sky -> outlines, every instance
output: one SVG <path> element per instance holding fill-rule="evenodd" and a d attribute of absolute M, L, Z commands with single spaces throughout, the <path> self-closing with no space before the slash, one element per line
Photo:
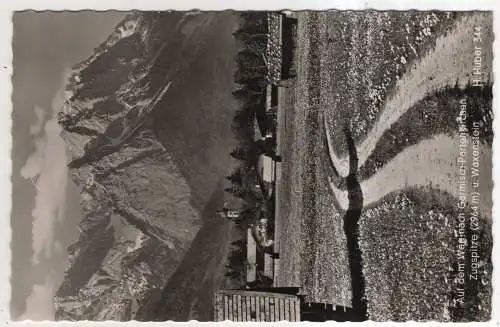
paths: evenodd
<path fill-rule="evenodd" d="M 81 218 L 78 189 L 68 176 L 65 144 L 59 136 L 60 129 L 55 120 L 56 115 L 64 100 L 64 86 L 69 69 L 78 62 L 87 58 L 92 52 L 111 32 L 120 20 L 126 15 L 122 12 L 38 12 L 26 11 L 13 14 L 13 91 L 12 138 L 13 142 L 12 157 L 12 209 L 11 222 L 12 232 L 11 319 L 49 320 L 54 318 L 53 295 L 61 283 L 67 264 L 66 248 L 78 238 L 77 225 Z"/>

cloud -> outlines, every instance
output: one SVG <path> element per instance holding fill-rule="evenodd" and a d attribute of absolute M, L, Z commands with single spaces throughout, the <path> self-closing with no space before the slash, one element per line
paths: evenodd
<path fill-rule="evenodd" d="M 50 257 L 53 245 L 53 226 L 56 221 L 63 219 L 68 170 L 66 164 L 67 159 L 66 154 L 66 145 L 60 136 L 61 128 L 57 122 L 57 113 L 62 106 L 64 101 L 64 93 L 62 90 L 57 93 L 52 102 L 52 117 L 46 121 L 43 130 L 43 134 L 35 139 L 35 151 L 29 157 L 26 163 L 21 170 L 21 175 L 26 179 L 31 179 L 36 187 L 35 207 L 32 212 L 33 222 L 33 239 L 34 263 L 37 263 L 39 254 L 43 251 L 47 257 Z M 32 132 L 40 132 L 41 128 L 40 119 L 44 116 L 40 113 L 41 107 L 35 106 L 34 110 L 38 120 L 37 124 L 33 125 L 31 129 Z"/>
<path fill-rule="evenodd" d="M 26 301 L 26 310 L 20 318 L 20 320 L 33 320 L 37 321 L 46 320 L 54 320 L 55 313 L 55 309 L 53 303 L 53 299 L 55 291 L 55 287 L 54 282 L 49 275 L 43 285 L 34 285 L 32 292 L 29 296 Z"/>
<path fill-rule="evenodd" d="M 44 258 L 50 258 L 54 255 L 61 256 L 61 244 L 55 239 L 54 234 L 55 222 L 64 220 L 68 174 L 66 150 L 66 144 L 60 136 L 61 128 L 57 122 L 57 114 L 65 99 L 64 84 L 67 79 L 68 74 L 66 70 L 63 76 L 63 85 L 53 99 L 51 108 L 47 111 L 35 105 L 34 110 L 37 120 L 30 128 L 30 132 L 34 137 L 35 150 L 28 158 L 20 172 L 24 179 L 31 179 L 36 189 L 35 204 L 32 213 L 33 252 L 32 263 L 37 265 Z M 21 319 L 35 320 L 54 319 L 53 295 L 57 286 L 54 280 L 57 272 L 53 272 L 45 277 L 45 285 L 34 285 L 31 295 L 27 298 L 27 308 Z M 45 116 L 51 117 L 44 122 Z"/>
<path fill-rule="evenodd" d="M 34 110 L 37 118 L 36 123 L 31 125 L 30 128 L 30 133 L 31 135 L 35 135 L 39 134 L 42 130 L 43 129 L 43 125 L 46 114 L 45 110 L 38 106 L 35 106 Z"/>

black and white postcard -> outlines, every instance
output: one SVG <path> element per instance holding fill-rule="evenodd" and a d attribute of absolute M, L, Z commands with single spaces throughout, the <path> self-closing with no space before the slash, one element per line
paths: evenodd
<path fill-rule="evenodd" d="M 232 321 L 236 322 L 317 321 L 398 321 L 481 322 L 493 319 L 493 195 L 493 11 L 476 10 L 443 10 L 438 7 L 424 10 L 395 10 L 151 11 L 15 11 L 12 16 L 12 120 L 11 177 L 10 252 L 10 316 L 12 320 L 95 321 Z"/>

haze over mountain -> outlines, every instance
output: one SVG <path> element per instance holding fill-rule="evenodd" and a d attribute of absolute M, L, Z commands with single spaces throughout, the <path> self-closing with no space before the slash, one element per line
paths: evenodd
<path fill-rule="evenodd" d="M 66 247 L 76 240 L 77 234 L 76 226 L 81 218 L 79 207 L 79 190 L 67 177 L 65 152 L 66 147 L 57 130 L 57 114 L 64 100 L 64 86 L 66 82 L 66 72 L 74 63 L 82 60 L 92 53 L 94 47 L 103 41 L 118 22 L 124 18 L 126 13 L 114 11 L 100 12 L 91 11 L 67 12 L 40 12 L 25 11 L 14 13 L 12 19 L 13 30 L 12 47 L 13 54 L 12 135 L 12 196 L 11 229 L 12 233 L 11 290 L 10 314 L 12 319 L 54 319 L 53 294 L 60 284 L 67 265 Z M 66 187 L 60 184 L 66 182 Z"/>

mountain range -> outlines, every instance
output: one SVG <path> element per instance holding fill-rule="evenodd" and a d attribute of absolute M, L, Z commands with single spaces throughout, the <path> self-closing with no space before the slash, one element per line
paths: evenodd
<path fill-rule="evenodd" d="M 211 320 L 212 292 L 227 283 L 224 277 L 225 262 L 233 229 L 231 224 L 216 215 L 216 210 L 225 200 L 223 179 L 235 164 L 228 153 L 237 144 L 230 127 L 237 103 L 232 97 L 234 57 L 237 47 L 232 35 L 238 24 L 238 15 L 234 13 L 135 12 L 128 15 L 90 57 L 74 66 L 66 87 L 67 100 L 59 114 L 59 122 L 63 128 L 62 137 L 68 146 L 70 175 L 80 189 L 83 218 L 79 225 L 80 238 L 68 248 L 70 266 L 55 297 L 56 320 Z"/>

